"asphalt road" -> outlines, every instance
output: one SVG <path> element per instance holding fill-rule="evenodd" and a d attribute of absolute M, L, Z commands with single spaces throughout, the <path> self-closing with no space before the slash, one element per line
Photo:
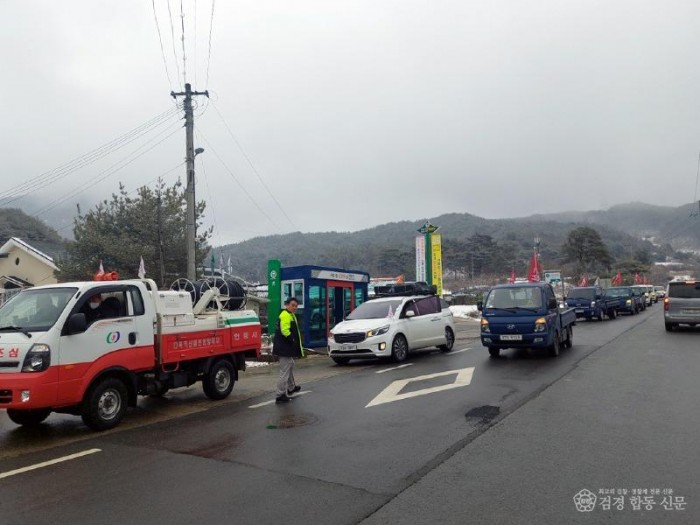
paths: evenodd
<path fill-rule="evenodd" d="M 381 361 L 340 367 L 319 356 L 300 364 L 298 374 L 303 384 L 302 395 L 286 406 L 271 403 L 276 368 L 244 374 L 231 399 L 217 405 L 204 400 L 198 389 L 171 394 L 160 400 L 144 400 L 115 432 L 90 434 L 75 417 L 51 416 L 38 431 L 13 427 L 0 415 L 0 523 L 192 523 L 196 522 L 317 524 L 398 523 L 700 523 L 697 438 L 700 428 L 697 379 L 700 368 L 700 330 L 665 333 L 660 305 L 641 314 L 602 322 L 579 322 L 574 331 L 574 347 L 551 359 L 542 351 L 504 351 L 500 359 L 490 359 L 477 340 L 478 323 L 459 321 L 457 345 L 452 353 L 430 352 L 414 356 L 402 367 Z M 585 488 L 595 497 L 591 512 L 578 511 L 573 497 Z M 647 490 L 645 504 L 635 511 L 632 502 L 637 489 Z M 26 471 L 18 470 L 66 457 L 65 461 Z M 576 500 L 582 505 L 593 502 L 592 496 Z M 606 508 L 607 491 L 612 492 L 610 508 Z"/>

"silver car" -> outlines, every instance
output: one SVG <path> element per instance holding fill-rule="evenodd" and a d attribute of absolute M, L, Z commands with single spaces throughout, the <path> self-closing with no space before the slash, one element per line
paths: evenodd
<path fill-rule="evenodd" d="M 678 281 L 669 283 L 666 295 L 664 299 L 664 319 L 666 331 L 671 331 L 680 324 L 686 324 L 693 327 L 700 323 L 700 281 Z"/>

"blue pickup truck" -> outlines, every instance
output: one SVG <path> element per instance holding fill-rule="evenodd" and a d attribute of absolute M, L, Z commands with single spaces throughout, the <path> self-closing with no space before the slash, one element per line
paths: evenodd
<path fill-rule="evenodd" d="M 617 315 L 617 311 L 621 308 L 623 302 L 620 297 L 613 296 L 609 296 L 603 288 L 598 286 L 592 286 L 590 287 L 579 287 L 571 289 L 565 300 L 567 306 L 573 308 L 577 318 L 584 318 L 587 320 L 595 319 L 602 321 L 604 315 L 611 319 L 615 319 Z"/>
<path fill-rule="evenodd" d="M 546 283 L 515 283 L 496 286 L 490 289 L 483 302 L 477 305 L 482 314 L 481 325 L 481 342 L 488 350 L 491 357 L 499 357 L 501 349 L 539 347 L 547 349 L 552 356 L 558 356 L 561 348 L 571 348 L 573 340 L 572 327 L 577 319 L 574 309 L 560 309 L 552 287 Z"/>
<path fill-rule="evenodd" d="M 607 289 L 607 296 L 616 298 L 620 301 L 620 305 L 618 309 L 618 313 L 626 312 L 632 315 L 636 314 L 646 308 L 645 299 L 642 293 L 638 289 L 633 286 L 620 286 Z"/>

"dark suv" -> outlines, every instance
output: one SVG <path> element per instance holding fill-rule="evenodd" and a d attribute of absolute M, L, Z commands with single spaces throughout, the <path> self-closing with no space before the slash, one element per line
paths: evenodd
<path fill-rule="evenodd" d="M 680 324 L 686 324 L 693 327 L 700 323 L 700 281 L 679 281 L 669 283 L 666 296 L 664 299 L 664 314 L 665 330 L 671 331 Z"/>

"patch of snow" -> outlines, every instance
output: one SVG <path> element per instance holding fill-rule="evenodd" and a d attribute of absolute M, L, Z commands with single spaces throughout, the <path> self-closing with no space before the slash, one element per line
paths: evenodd
<path fill-rule="evenodd" d="M 455 317 L 467 319 L 478 319 L 480 316 L 478 311 L 476 305 L 452 305 L 449 307 Z"/>

